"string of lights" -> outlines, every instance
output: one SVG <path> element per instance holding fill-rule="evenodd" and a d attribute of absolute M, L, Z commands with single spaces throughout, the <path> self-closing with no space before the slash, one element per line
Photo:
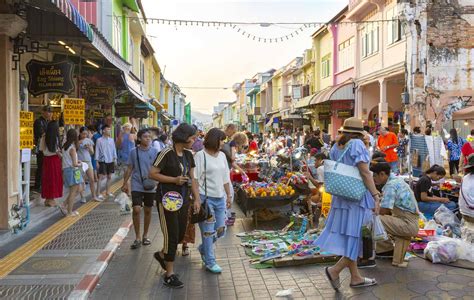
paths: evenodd
<path fill-rule="evenodd" d="M 215 21 L 193 20 L 175 19 L 153 18 L 145 18 L 129 16 L 124 17 L 137 21 L 142 21 L 148 24 L 153 24 L 174 26 L 175 28 L 180 27 L 217 28 L 221 27 L 230 29 L 235 31 L 243 36 L 256 42 L 267 43 L 276 43 L 285 42 L 298 36 L 307 29 L 312 28 L 320 28 L 323 26 L 349 26 L 347 25 L 353 26 L 359 24 L 380 24 L 386 22 L 391 22 L 399 20 L 397 19 L 387 19 L 377 20 L 355 21 L 333 22 L 252 22 L 230 21 Z M 292 26 L 300 26 L 292 31 L 292 32 L 275 37 L 264 37 L 251 33 L 247 27 L 254 26 L 258 26 L 266 28 L 274 26 L 274 27 L 285 28 L 284 26 Z M 113 16 L 117 18 L 122 18 L 122 16 Z M 294 29 L 290 28 L 286 27 L 286 29 Z"/>

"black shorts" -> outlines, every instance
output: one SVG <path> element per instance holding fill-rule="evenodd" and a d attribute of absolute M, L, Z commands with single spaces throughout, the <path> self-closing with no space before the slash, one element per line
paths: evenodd
<path fill-rule="evenodd" d="M 99 162 L 99 166 L 98 173 L 100 175 L 109 175 L 114 173 L 114 165 L 113 161 L 112 163 Z"/>
<path fill-rule="evenodd" d="M 131 196 L 132 194 L 132 206 L 143 206 L 143 204 L 147 207 L 153 207 L 154 198 L 155 198 L 155 192 L 149 193 L 134 191 L 132 191 Z"/>

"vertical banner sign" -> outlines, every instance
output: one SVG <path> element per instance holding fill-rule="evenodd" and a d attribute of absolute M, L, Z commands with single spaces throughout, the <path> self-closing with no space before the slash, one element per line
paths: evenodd
<path fill-rule="evenodd" d="M 188 103 L 184 106 L 185 120 L 186 123 L 191 124 L 192 120 L 191 115 L 191 102 Z"/>
<path fill-rule="evenodd" d="M 33 129 L 34 119 L 33 112 L 21 111 L 20 112 L 20 149 L 32 149 L 34 146 L 34 138 Z"/>
<path fill-rule="evenodd" d="M 64 124 L 67 125 L 85 125 L 85 100 L 80 98 L 62 98 L 62 105 Z"/>

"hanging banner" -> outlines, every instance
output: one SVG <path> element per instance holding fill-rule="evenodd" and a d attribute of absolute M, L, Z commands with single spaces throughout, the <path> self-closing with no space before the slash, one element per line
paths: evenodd
<path fill-rule="evenodd" d="M 67 125 L 85 125 L 85 100 L 80 98 L 62 98 L 62 105 L 64 124 Z"/>
<path fill-rule="evenodd" d="M 28 62 L 26 66 L 29 78 L 28 91 L 35 96 L 46 93 L 55 93 L 68 94 L 74 91 L 75 87 L 73 79 L 74 64 L 68 61 L 58 62 L 44 62 L 32 59 Z"/>
<path fill-rule="evenodd" d="M 113 88 L 109 87 L 89 87 L 87 90 L 87 103 L 90 104 L 103 104 L 112 103 L 114 96 L 114 92 Z"/>
<path fill-rule="evenodd" d="M 33 134 L 34 119 L 33 112 L 24 111 L 20 111 L 20 149 L 32 149 L 34 146 L 34 132 Z"/>

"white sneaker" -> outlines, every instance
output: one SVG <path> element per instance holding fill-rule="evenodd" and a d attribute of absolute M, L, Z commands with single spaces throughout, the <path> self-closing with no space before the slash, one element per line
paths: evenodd
<path fill-rule="evenodd" d="M 108 196 L 110 198 L 114 198 L 115 197 L 113 193 L 109 193 Z"/>
<path fill-rule="evenodd" d="M 98 202 L 103 202 L 104 201 L 103 197 L 99 196 L 99 197 L 94 198 L 91 200 Z"/>
<path fill-rule="evenodd" d="M 82 203 L 86 203 L 87 201 L 85 197 L 81 197 L 80 203 L 81 202 Z"/>

